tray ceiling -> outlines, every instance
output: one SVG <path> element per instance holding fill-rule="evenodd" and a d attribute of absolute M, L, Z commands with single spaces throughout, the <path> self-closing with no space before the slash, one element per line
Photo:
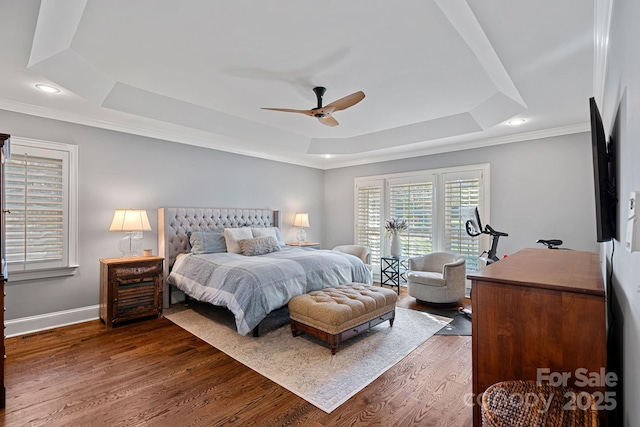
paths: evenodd
<path fill-rule="evenodd" d="M 316 167 L 328 168 L 588 130 L 588 100 L 593 90 L 593 2 L 583 0 L 523 2 L 469 0 L 359 1 L 292 2 L 206 1 L 157 2 L 152 0 L 68 1 L 27 1 L 2 2 L 0 22 L 12 41 L 2 45 L 0 108 L 196 145 Z M 340 125 L 330 128 L 305 115 L 261 110 L 265 107 L 304 109 L 315 107 L 314 86 L 326 86 L 325 104 L 362 89 L 367 97 L 355 106 L 334 114 Z M 33 89 L 36 83 L 48 83 L 61 89 L 60 94 L 44 94 Z M 505 124 L 513 118 L 525 118 L 524 125 L 516 127 Z"/>

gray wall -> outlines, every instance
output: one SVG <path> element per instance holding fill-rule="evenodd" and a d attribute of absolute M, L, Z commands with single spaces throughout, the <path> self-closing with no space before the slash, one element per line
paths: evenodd
<path fill-rule="evenodd" d="M 486 163 L 490 163 L 490 224 L 494 229 L 509 233 L 508 237 L 499 239 L 498 255 L 513 253 L 525 247 L 543 247 L 535 243 L 537 239 L 558 238 L 564 240 L 566 246 L 577 250 L 598 251 L 595 229 L 595 209 L 590 135 L 586 133 L 569 135 L 441 154 L 326 171 L 324 176 L 325 188 L 324 204 L 325 234 L 323 242 L 326 247 L 353 241 L 354 178 L 358 177 Z"/>
<path fill-rule="evenodd" d="M 286 241 L 294 241 L 296 230 L 290 227 L 295 212 L 299 210 L 309 211 L 311 227 L 307 230 L 308 240 L 320 240 L 323 234 L 323 172 L 320 170 L 126 134 L 29 116 L 0 110 L 0 127 L 4 133 L 22 137 L 75 144 L 79 146 L 79 271 L 74 277 L 7 283 L 6 319 L 10 320 L 96 305 L 99 301 L 99 258 L 119 257 L 117 244 L 122 235 L 108 231 L 115 208 L 142 208 L 147 210 L 153 231 L 144 233 L 143 247 L 150 248 L 157 254 L 157 208 L 165 206 L 228 207 L 234 208 L 251 207 L 277 209 L 281 211 L 283 232 Z"/>
<path fill-rule="evenodd" d="M 622 244 L 627 228 L 628 195 L 632 191 L 640 191 L 640 58 L 638 44 L 640 37 L 640 3 L 636 0 L 616 0 L 614 4 L 609 41 L 609 55 L 606 75 L 604 99 L 600 106 L 606 130 L 610 130 L 616 142 L 618 151 L 617 160 L 618 170 L 617 175 L 619 206 L 617 240 L 604 246 L 603 251 L 609 263 L 613 265 L 612 283 L 613 291 L 609 298 L 612 310 L 610 337 L 611 346 L 608 356 L 615 367 L 621 368 L 623 399 L 618 398 L 618 403 L 623 405 L 622 418 L 618 419 L 616 425 L 640 426 L 640 406 L 638 402 L 640 395 L 640 252 L 629 253 Z"/>
<path fill-rule="evenodd" d="M 143 246 L 157 251 L 157 208 L 164 206 L 264 207 L 282 210 L 282 226 L 286 240 L 295 240 L 295 230 L 290 227 L 295 211 L 307 210 L 312 218 L 307 240 L 321 241 L 324 248 L 351 241 L 353 234 L 353 177 L 481 163 L 491 163 L 491 225 L 511 235 L 501 240 L 499 253 L 512 253 L 523 247 L 534 246 L 537 238 L 560 238 L 575 249 L 595 250 L 592 185 L 588 134 L 580 134 L 409 159 L 325 171 L 158 140 L 4 111 L 0 111 L 1 131 L 17 136 L 79 145 L 79 271 L 74 277 L 8 283 L 6 320 L 36 316 L 97 305 L 99 298 L 98 258 L 118 256 L 117 243 L 121 236 L 107 231 L 115 208 L 130 207 L 147 209 L 154 230 L 144 234 Z"/>

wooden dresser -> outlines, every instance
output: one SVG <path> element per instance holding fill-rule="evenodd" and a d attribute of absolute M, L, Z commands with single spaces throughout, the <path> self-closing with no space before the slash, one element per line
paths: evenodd
<path fill-rule="evenodd" d="M 543 249 L 525 249 L 468 276 L 472 283 L 472 346 L 474 409 L 474 426 L 481 426 L 479 396 L 492 384 L 507 380 L 540 380 L 538 368 L 547 369 L 547 376 L 556 373 L 568 373 L 567 386 L 604 394 L 606 387 L 576 386 L 576 380 L 584 382 L 584 375 L 603 373 L 606 368 L 606 317 L 605 294 L 598 253 Z"/>
<path fill-rule="evenodd" d="M 142 257 L 100 259 L 100 316 L 109 330 L 115 324 L 151 316 L 161 316 L 163 304 L 163 258 L 155 256 Z"/>
<path fill-rule="evenodd" d="M 6 392 L 4 378 L 4 365 L 5 355 L 4 332 L 5 290 L 5 286 L 8 278 L 7 271 L 7 265 L 5 257 L 5 221 L 4 217 L 5 213 L 4 171 L 4 164 L 9 155 L 9 143 L 10 135 L 0 133 L 0 258 L 1 262 L 0 277 L 0 323 L 3 327 L 2 340 L 0 340 L 0 408 L 5 408 L 6 402 Z"/>

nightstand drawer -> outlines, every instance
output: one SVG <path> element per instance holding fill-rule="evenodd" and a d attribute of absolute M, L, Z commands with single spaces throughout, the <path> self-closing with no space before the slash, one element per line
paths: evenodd
<path fill-rule="evenodd" d="M 162 272 L 162 262 L 157 262 L 153 263 L 139 265 L 133 265 L 115 266 L 111 269 L 111 273 L 115 279 L 116 278 L 139 277 L 143 275 L 152 275 L 157 274 Z"/>
<path fill-rule="evenodd" d="M 143 316 L 158 314 L 158 308 L 156 302 L 155 282 L 153 278 L 148 279 L 135 279 L 119 281 L 114 307 L 116 313 L 114 313 L 114 320 L 130 316 L 142 317 Z"/>

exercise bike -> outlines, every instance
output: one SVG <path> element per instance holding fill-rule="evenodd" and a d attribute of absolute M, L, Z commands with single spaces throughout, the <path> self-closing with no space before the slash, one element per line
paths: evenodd
<path fill-rule="evenodd" d="M 500 237 L 506 237 L 509 235 L 503 232 L 497 231 L 487 224 L 486 224 L 483 230 L 479 214 L 477 207 L 466 207 L 462 209 L 462 216 L 467 234 L 473 237 L 477 237 L 481 234 L 486 234 L 491 236 L 492 241 L 490 251 L 483 251 L 480 255 L 480 259 L 483 259 L 487 265 L 497 262 L 500 258 L 497 257 L 497 249 Z M 466 308 L 461 307 L 458 311 L 470 319 L 472 318 L 472 311 Z M 487 254 L 487 258 L 482 258 L 483 254 Z"/>
<path fill-rule="evenodd" d="M 486 263 L 488 265 L 498 261 L 499 259 L 496 254 L 500 236 L 501 237 L 508 237 L 507 233 L 494 230 L 490 225 L 486 224 L 483 231 L 482 225 L 477 207 L 473 208 L 463 208 L 463 218 L 468 218 L 465 222 L 465 227 L 468 234 L 473 237 L 477 237 L 481 234 L 486 234 L 491 236 L 492 241 L 490 251 L 483 251 L 480 256 L 487 254 Z"/>

